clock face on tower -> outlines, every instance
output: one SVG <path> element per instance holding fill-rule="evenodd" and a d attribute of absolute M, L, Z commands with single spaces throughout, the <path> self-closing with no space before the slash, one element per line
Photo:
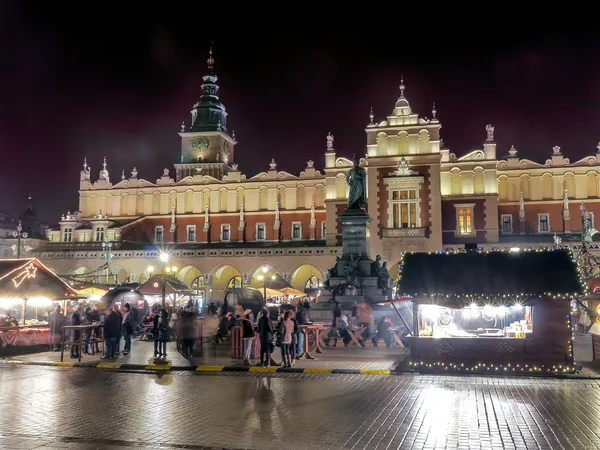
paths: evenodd
<path fill-rule="evenodd" d="M 223 144 L 223 152 L 225 155 L 229 154 L 230 150 L 229 146 L 229 142 L 225 141 Z"/>
<path fill-rule="evenodd" d="M 192 142 L 192 149 L 195 151 L 203 152 L 207 150 L 209 144 L 208 139 L 202 136 L 197 136 L 199 137 L 194 138 Z"/>

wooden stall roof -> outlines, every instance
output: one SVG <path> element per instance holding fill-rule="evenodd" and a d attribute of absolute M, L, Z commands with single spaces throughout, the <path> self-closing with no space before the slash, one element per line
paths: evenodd
<path fill-rule="evenodd" d="M 177 278 L 172 276 L 154 275 L 138 287 L 138 291 L 145 295 L 159 295 L 162 293 L 162 289 L 161 285 L 163 277 L 165 282 L 165 294 L 178 294 L 185 295 L 191 293 L 191 288 L 186 284 Z"/>
<path fill-rule="evenodd" d="M 14 259 L 0 260 L 0 297 L 44 297 L 52 299 L 64 299 L 73 296 L 77 296 L 77 292 L 72 287 L 59 277 L 38 260 L 34 258 L 28 258 L 24 259 Z"/>
<path fill-rule="evenodd" d="M 469 251 L 460 253 L 414 253 L 405 255 L 401 265 L 397 294 L 413 297 L 417 299 L 421 297 L 485 295 L 496 296 L 541 296 L 546 294 L 573 295 L 581 291 L 580 279 L 575 260 L 570 252 L 562 250 L 543 251 L 495 252 Z"/>

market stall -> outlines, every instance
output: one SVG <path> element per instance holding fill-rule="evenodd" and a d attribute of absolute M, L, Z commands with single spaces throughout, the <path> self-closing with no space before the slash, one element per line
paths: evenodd
<path fill-rule="evenodd" d="M 159 306 L 162 301 L 162 297 L 164 294 L 166 304 L 174 307 L 183 306 L 191 299 L 196 300 L 192 294 L 191 288 L 186 284 L 174 276 L 158 274 L 151 277 L 136 289 L 147 299 L 149 304 Z"/>
<path fill-rule="evenodd" d="M 409 337 L 412 365 L 422 370 L 494 372 L 569 372 L 574 370 L 570 318 L 570 300 L 581 290 L 580 279 L 575 259 L 566 251 L 514 251 L 485 252 L 473 250 L 458 253 L 406 254 L 402 260 L 398 289 L 399 294 L 410 298 L 413 303 L 413 324 L 414 336 Z"/>
<path fill-rule="evenodd" d="M 32 346 L 50 343 L 50 331 L 46 320 L 48 312 L 60 303 L 64 311 L 66 300 L 78 298 L 77 292 L 38 260 L 31 259 L 22 259 L 0 260 L 0 347 L 11 346 Z"/>

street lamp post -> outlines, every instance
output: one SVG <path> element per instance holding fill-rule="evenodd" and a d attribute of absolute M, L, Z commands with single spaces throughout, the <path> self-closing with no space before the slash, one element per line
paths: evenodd
<path fill-rule="evenodd" d="M 263 281 L 263 299 L 266 304 L 266 298 L 267 278 L 267 274 L 269 270 L 269 269 L 266 265 L 262 267 L 262 270 L 263 274 L 258 275 L 257 278 L 259 281 Z M 272 279 L 270 280 L 275 280 L 276 276 L 273 274 L 270 278 Z"/>
<path fill-rule="evenodd" d="M 168 266 L 169 254 L 164 252 L 161 252 L 159 257 L 162 264 L 162 268 L 160 276 L 161 282 L 161 300 L 162 308 L 166 310 L 166 276 L 170 274 L 176 274 L 177 270 L 176 266 Z M 152 272 L 153 268 L 149 267 L 149 272 Z"/>
<path fill-rule="evenodd" d="M 110 272 L 110 266 L 111 256 L 112 258 L 111 250 L 113 245 L 111 241 L 109 239 L 107 235 L 106 235 L 103 242 L 102 243 L 102 247 L 105 253 L 106 265 L 107 265 L 106 269 L 106 273 L 107 285 L 109 284 Z"/>
<path fill-rule="evenodd" d="M 20 220 L 19 219 L 18 225 L 16 231 L 13 231 L 12 234 L 13 237 L 17 238 L 17 259 L 20 259 L 21 243 L 20 245 L 21 238 L 26 239 L 28 235 L 26 232 L 23 232 L 22 224 Z"/>

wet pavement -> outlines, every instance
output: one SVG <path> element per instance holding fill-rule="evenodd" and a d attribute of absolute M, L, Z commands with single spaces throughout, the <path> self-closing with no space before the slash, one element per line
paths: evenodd
<path fill-rule="evenodd" d="M 408 349 L 395 347 L 390 349 L 379 347 L 360 348 L 354 347 L 343 348 L 325 347 L 323 353 L 315 354 L 316 360 L 296 360 L 296 368 L 311 368 L 392 370 L 408 359 Z M 167 349 L 167 358 L 172 366 L 192 366 L 197 365 L 220 366 L 238 366 L 242 364 L 241 359 L 232 359 L 230 344 L 223 344 L 205 343 L 201 356 L 187 360 L 177 351 L 175 342 L 169 342 Z M 134 340 L 132 344 L 132 352 L 128 355 L 119 355 L 118 359 L 109 361 L 101 360 L 101 354 L 82 356 L 82 362 L 94 363 L 103 362 L 143 365 L 153 363 L 153 342 Z M 60 352 L 44 352 L 14 356 L 4 359 L 45 362 L 60 362 Z M 280 363 L 282 359 L 278 347 L 272 357 L 276 362 Z M 64 352 L 64 362 L 73 362 L 78 360 L 70 358 L 69 352 Z M 260 362 L 255 358 L 256 363 Z"/>
<path fill-rule="evenodd" d="M 124 373 L 100 370 L 26 366 L 0 367 L 0 448 L 73 449 L 159 448 L 352 449 L 600 449 L 600 380 L 561 380 L 549 378 L 403 375 L 383 377 L 364 375 L 313 375 L 230 373 L 226 375 L 207 375 L 190 372 L 155 374 Z"/>

